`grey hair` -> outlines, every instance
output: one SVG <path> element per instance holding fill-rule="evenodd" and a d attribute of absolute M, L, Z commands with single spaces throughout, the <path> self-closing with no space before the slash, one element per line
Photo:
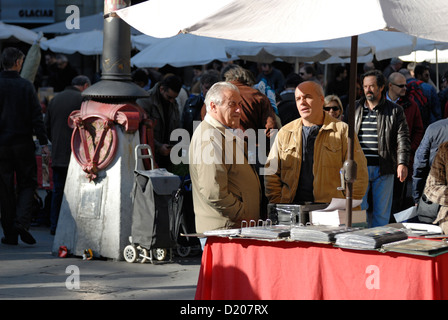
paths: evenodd
<path fill-rule="evenodd" d="M 87 76 L 83 75 L 79 75 L 75 77 L 72 80 L 71 84 L 74 86 L 84 86 L 86 84 L 91 85 L 91 81 L 90 80 Z"/>
<path fill-rule="evenodd" d="M 221 105 L 223 103 L 224 97 L 224 91 L 229 90 L 231 90 L 239 92 L 239 89 L 233 84 L 228 82 L 222 81 L 215 83 L 208 91 L 206 95 L 204 103 L 205 103 L 207 112 L 209 112 L 209 111 L 211 107 L 211 102 L 213 102 L 217 105 Z"/>

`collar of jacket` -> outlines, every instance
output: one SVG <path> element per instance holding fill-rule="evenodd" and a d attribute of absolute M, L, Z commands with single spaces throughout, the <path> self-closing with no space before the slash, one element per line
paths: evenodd
<path fill-rule="evenodd" d="M 20 78 L 20 76 L 19 72 L 11 70 L 3 70 L 2 72 L 1 70 L 0 76 L 4 78 Z"/>
<path fill-rule="evenodd" d="M 341 121 L 334 118 L 330 115 L 327 113 L 323 111 L 324 113 L 324 122 L 323 122 L 321 130 L 329 130 L 336 131 L 336 122 Z M 294 120 L 292 126 L 282 127 L 283 130 L 287 130 L 291 132 L 297 132 L 302 129 L 303 125 L 303 123 L 302 118 L 300 118 L 295 121 Z"/>
<path fill-rule="evenodd" d="M 204 118 L 204 120 L 215 128 L 220 132 L 222 136 L 227 138 L 229 134 L 235 139 L 242 139 L 244 142 L 244 138 L 238 134 L 243 135 L 243 131 L 240 129 L 234 129 L 224 125 L 220 122 L 208 114 L 206 114 Z"/>

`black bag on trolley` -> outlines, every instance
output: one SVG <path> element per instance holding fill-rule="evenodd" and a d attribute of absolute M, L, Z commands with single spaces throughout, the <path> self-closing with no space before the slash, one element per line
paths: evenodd
<path fill-rule="evenodd" d="M 179 219 L 180 211 L 175 202 L 180 200 L 176 197 L 176 193 L 179 188 L 181 181 L 179 176 L 171 174 L 164 169 L 146 170 L 134 170 L 135 177 L 133 190 L 131 195 L 133 199 L 132 222 L 131 232 L 132 242 L 138 244 L 147 249 L 158 248 L 163 248 L 167 249 L 176 247 L 179 233 Z"/>

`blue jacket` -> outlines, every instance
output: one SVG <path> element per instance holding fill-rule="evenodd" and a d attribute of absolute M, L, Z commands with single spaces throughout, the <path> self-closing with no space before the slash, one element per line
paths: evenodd
<path fill-rule="evenodd" d="M 430 112 L 429 120 L 429 124 L 433 123 L 441 119 L 442 119 L 442 111 L 440 103 L 439 97 L 435 88 L 431 85 L 425 82 L 421 83 L 420 86 L 421 90 L 422 88 L 422 92 L 427 99 L 431 109 Z M 414 78 L 409 78 L 408 80 L 407 78 L 407 83 L 411 82 L 412 81 L 416 81 L 416 79 Z"/>
<path fill-rule="evenodd" d="M 448 119 L 443 119 L 432 123 L 434 124 L 429 125 L 425 132 L 424 136 L 415 154 L 413 169 L 412 195 L 415 202 L 417 204 L 423 192 L 423 191 L 431 166 L 440 144 L 448 140 Z"/>

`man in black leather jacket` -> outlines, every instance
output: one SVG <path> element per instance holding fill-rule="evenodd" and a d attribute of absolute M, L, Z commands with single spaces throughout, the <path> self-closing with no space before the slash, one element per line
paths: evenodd
<path fill-rule="evenodd" d="M 355 131 L 358 135 L 361 146 L 366 156 L 369 174 L 369 183 L 367 191 L 363 199 L 362 209 L 368 209 L 368 221 L 370 227 L 382 226 L 389 222 L 393 196 L 394 174 L 402 182 L 407 178 L 411 149 L 409 131 L 404 112 L 401 106 L 385 99 L 385 91 L 386 79 L 377 69 L 363 74 L 361 80 L 365 96 L 356 102 L 355 113 Z M 373 193 L 369 202 L 369 191 Z"/>

